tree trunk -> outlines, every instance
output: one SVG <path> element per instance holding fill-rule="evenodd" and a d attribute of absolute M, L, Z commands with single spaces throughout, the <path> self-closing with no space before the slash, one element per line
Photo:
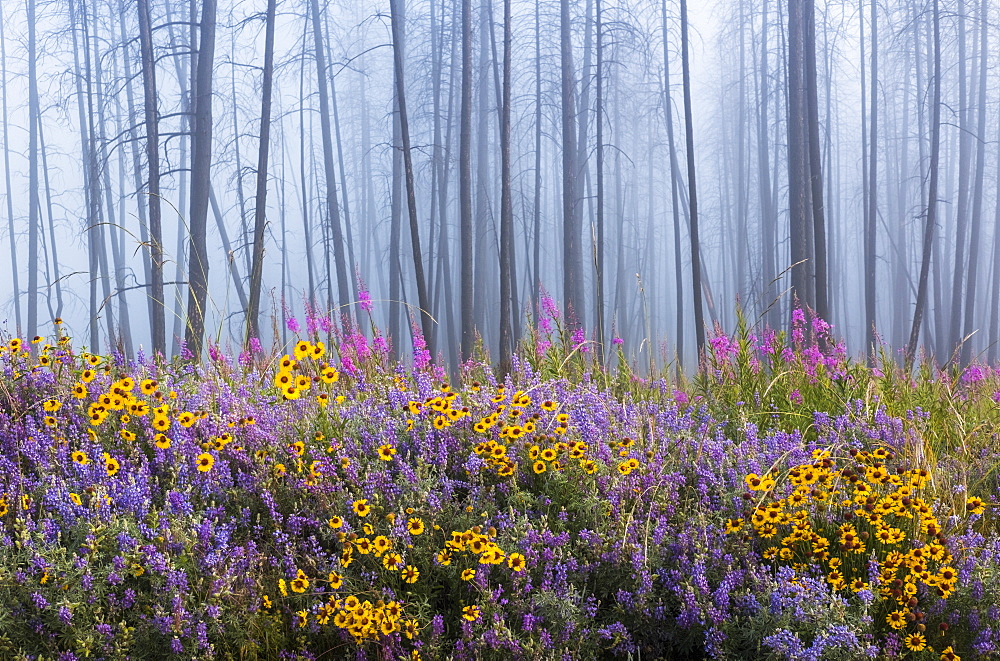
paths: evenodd
<path fill-rule="evenodd" d="M 268 156 L 270 136 L 271 101 L 273 77 L 273 65 L 276 0 L 268 0 L 265 21 L 265 46 L 262 79 L 262 99 L 256 185 L 252 265 L 250 285 L 249 306 L 247 312 L 247 324 L 246 341 L 248 345 L 251 338 L 260 338 L 259 313 L 263 271 L 264 245 L 268 167 Z"/>
<path fill-rule="evenodd" d="M 698 355 L 702 355 L 705 339 L 705 333 L 702 303 L 702 270 L 700 252 L 694 147 L 689 54 L 688 38 L 687 1 L 681 0 L 680 7 L 682 54 L 682 73 L 685 115 L 685 126 L 690 218 L 690 231 L 692 270 L 692 279 L 694 299 L 694 320 L 696 328 L 696 343 Z"/>
<path fill-rule="evenodd" d="M 212 151 L 212 79 L 214 59 L 216 20 L 216 0 L 204 0 L 200 28 L 197 69 L 192 84 L 194 92 L 194 126 L 192 156 L 191 195 L 189 219 L 190 231 L 190 244 L 189 291 L 185 340 L 188 349 L 196 360 L 200 360 L 204 340 L 206 307 L 208 302 L 208 281 L 209 265 L 207 251 L 207 223 Z"/>
<path fill-rule="evenodd" d="M 39 213 L 38 130 L 39 101 L 38 94 L 37 64 L 35 0 L 27 0 L 26 5 L 27 21 L 28 95 L 29 139 L 28 151 L 29 163 L 28 264 L 27 337 L 32 338 L 38 334 L 38 293 Z"/>
<path fill-rule="evenodd" d="M 959 103 L 958 108 L 959 128 L 958 184 L 955 226 L 956 230 L 955 256 L 948 324 L 947 349 L 950 353 L 958 349 L 961 329 L 963 279 L 966 273 L 965 254 L 968 226 L 970 131 L 968 124 L 968 98 L 966 68 L 965 0 L 959 0 L 956 13 L 958 38 L 958 63 Z"/>
<path fill-rule="evenodd" d="M 532 265 L 532 308 L 533 318 L 537 327 L 541 313 L 539 308 L 540 302 L 541 281 L 540 264 L 541 238 L 541 206 L 542 174 L 541 170 L 542 156 L 541 144 L 542 132 L 541 61 L 540 36 L 540 3 L 536 2 L 535 7 L 535 138 L 534 185 Z"/>
<path fill-rule="evenodd" d="M 4 139 L 4 168 L 9 247 L 11 258 L 11 274 L 13 290 L 13 301 L 15 321 L 15 332 L 20 334 L 22 330 L 18 261 L 17 257 L 18 253 L 14 221 L 10 163 L 10 134 L 8 118 L 7 99 L 6 32 L 4 21 L 2 2 L 0 3 L 0 103 L 2 103 L 2 119 Z M 75 28 L 73 33 L 75 41 Z"/>
<path fill-rule="evenodd" d="M 500 372 L 503 377 L 511 370 L 512 339 L 512 283 L 513 221 L 513 214 L 511 194 L 510 136 L 511 64 L 511 0 L 503 0 L 503 86 L 502 90 L 500 148 L 501 152 L 501 207 L 500 230 L 500 321 L 499 330 Z"/>
<path fill-rule="evenodd" d="M 139 22 L 141 61 L 144 95 L 147 167 L 148 171 L 147 197 L 150 243 L 149 251 L 151 283 L 151 297 L 150 318 L 153 352 L 166 356 L 163 266 L 161 206 L 160 202 L 158 116 L 154 53 L 152 46 L 152 31 L 149 0 L 136 0 Z"/>
<path fill-rule="evenodd" d="M 964 324 L 964 336 L 968 337 L 974 332 L 976 300 L 978 263 L 983 199 L 983 184 L 985 165 L 985 147 L 987 139 L 985 120 L 986 116 L 987 100 L 986 94 L 988 41 L 987 36 L 987 0 L 981 0 L 979 15 L 980 43 L 977 142 L 975 180 L 973 195 L 973 205 L 970 230 L 971 240 L 969 248 L 969 259 L 965 297 Z M 971 360 L 973 342 L 971 338 L 964 341 L 961 351 L 961 364 L 966 367 Z M 996 340 L 996 336 L 991 336 L 990 341 Z"/>
<path fill-rule="evenodd" d="M 821 168 L 822 158 L 819 137 L 818 101 L 815 26 L 815 0 L 806 0 L 807 11 L 805 30 L 805 74 L 807 90 L 809 154 L 813 230 L 813 251 L 815 259 L 815 291 L 816 313 L 823 319 L 829 319 L 827 271 L 825 212 L 823 200 L 823 182 Z"/>
<path fill-rule="evenodd" d="M 877 0 L 871 0 L 871 27 L 870 120 L 868 168 L 868 189 L 864 255 L 865 269 L 865 318 L 866 322 L 865 347 L 866 353 L 871 359 L 874 350 L 876 315 L 876 275 L 878 196 L 877 180 L 878 160 L 878 45 Z"/>
<path fill-rule="evenodd" d="M 462 87 L 460 121 L 460 172 L 459 176 L 460 196 L 461 295 L 461 360 L 466 360 L 471 357 L 475 338 L 474 313 L 474 283 L 473 244 L 471 152 L 472 132 L 471 124 L 472 102 L 472 34 L 471 21 L 472 17 L 471 0 L 461 0 L 462 4 L 461 16 L 462 24 Z"/>
<path fill-rule="evenodd" d="M 336 176 L 331 129 L 331 118 L 327 85 L 327 75 L 323 34 L 320 17 L 318 0 L 311 0 L 311 9 L 320 111 L 320 115 L 324 164 L 326 199 L 328 222 L 331 232 L 337 279 L 337 310 L 346 330 L 352 316 L 350 306 L 349 286 L 336 183 Z"/>
<path fill-rule="evenodd" d="M 561 102 L 562 143 L 563 247 L 564 254 L 563 263 L 564 298 L 568 323 L 578 325 L 581 321 L 583 297 L 581 235 L 577 222 L 577 174 L 576 137 L 574 133 L 576 115 L 574 107 L 575 91 L 569 0 L 560 0 Z"/>
<path fill-rule="evenodd" d="M 414 180 L 405 92 L 402 45 L 400 39 L 402 28 L 400 24 L 399 3 L 404 0 L 392 0 L 391 9 L 391 17 L 393 41 L 394 68 L 399 109 L 400 129 L 402 142 L 407 203 L 414 266 L 420 311 L 422 331 L 427 349 L 433 358 L 435 355 L 433 326 L 423 264 L 417 215 Z"/>
<path fill-rule="evenodd" d="M 815 302 L 811 294 L 811 284 L 814 270 L 811 261 L 808 227 L 811 222 L 809 199 L 809 186 L 805 175 L 809 171 L 807 85 L 805 79 L 805 25 L 808 13 L 805 2 L 791 2 L 788 8 L 788 61 L 787 65 L 788 123 L 787 145 L 789 217 L 791 260 L 792 299 L 795 306 L 815 308 Z"/>
<path fill-rule="evenodd" d="M 906 348 L 906 361 L 907 369 L 912 364 L 918 344 L 920 329 L 926 303 L 928 274 L 936 219 L 938 176 L 938 167 L 940 147 L 941 65 L 939 0 L 933 0 L 933 57 L 934 83 L 932 103 L 930 173 L 922 255 L 915 311 L 908 344 Z"/>
<path fill-rule="evenodd" d="M 603 365 L 605 361 L 605 332 L 604 311 L 605 307 L 604 296 L 604 267 L 605 259 L 604 248 L 605 238 L 604 215 L 604 137 L 603 133 L 604 113 L 603 84 L 603 45 L 602 0 L 595 0 L 596 32 L 596 136 L 596 210 L 595 273 L 594 317 L 596 333 L 598 361 Z"/>

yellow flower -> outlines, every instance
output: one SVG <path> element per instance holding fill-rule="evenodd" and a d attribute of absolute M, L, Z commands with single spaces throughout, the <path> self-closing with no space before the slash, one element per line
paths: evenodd
<path fill-rule="evenodd" d="M 982 514 L 985 510 L 985 505 L 982 499 L 974 496 L 969 498 L 967 501 L 966 506 L 967 511 L 971 514 L 978 515 Z"/>
<path fill-rule="evenodd" d="M 904 643 L 909 650 L 917 652 L 922 651 L 926 648 L 926 638 L 920 633 L 910 633 L 904 639 Z"/>
<path fill-rule="evenodd" d="M 207 452 L 199 455 L 196 461 L 198 471 L 203 472 L 208 472 L 214 466 L 214 456 Z"/>
<path fill-rule="evenodd" d="M 406 637 L 411 640 L 415 638 L 419 632 L 419 624 L 417 620 L 412 619 L 404 622 L 402 629 L 403 632 Z"/>
<path fill-rule="evenodd" d="M 43 409 L 47 412 L 56 412 L 61 408 L 62 404 L 60 401 L 51 399 L 44 402 Z"/>
<path fill-rule="evenodd" d="M 419 535 L 423 533 L 425 529 L 425 524 L 421 519 L 417 518 L 412 518 L 408 520 L 407 525 L 408 531 L 413 535 Z"/>
<path fill-rule="evenodd" d="M 114 458 L 110 454 L 106 453 L 103 453 L 104 463 L 106 470 L 108 476 L 113 476 L 119 471 L 120 467 L 120 463 Z"/>
<path fill-rule="evenodd" d="M 333 529 L 340 529 L 343 525 L 343 519 L 338 516 L 333 516 L 328 521 L 328 525 Z"/>
<path fill-rule="evenodd" d="M 886 616 L 886 621 L 888 625 L 894 629 L 902 629 L 906 627 L 907 623 L 907 619 L 906 617 L 909 612 L 906 608 L 902 610 L 897 610 L 890 613 Z"/>
<path fill-rule="evenodd" d="M 298 593 L 303 593 L 309 586 L 309 581 L 302 575 L 301 569 L 299 572 L 300 576 L 292 580 L 290 584 L 292 591 Z"/>
<path fill-rule="evenodd" d="M 79 451 L 74 451 L 71 455 L 72 460 L 76 463 L 82 465 L 87 465 L 90 463 L 90 459 L 84 451 L 77 450 Z"/>
<path fill-rule="evenodd" d="M 361 517 L 365 517 L 371 512 L 371 508 L 368 504 L 367 499 L 360 499 L 354 501 L 352 505 L 353 510 L 357 516 Z"/>
<path fill-rule="evenodd" d="M 397 570 L 403 563 L 402 557 L 397 553 L 389 553 L 384 556 L 383 561 L 383 566 L 387 569 L 391 571 Z"/>
<path fill-rule="evenodd" d="M 278 586 L 279 590 L 282 595 L 287 597 L 288 593 L 287 594 L 286 582 L 284 578 L 278 580 Z"/>
<path fill-rule="evenodd" d="M 392 457 L 398 452 L 392 445 L 388 444 L 382 444 L 378 449 L 379 458 L 384 461 L 391 461 Z"/>
<path fill-rule="evenodd" d="M 475 576 L 477 572 L 473 569 L 464 569 L 461 574 L 461 579 L 464 581 L 471 581 Z"/>
<path fill-rule="evenodd" d="M 71 502 L 78 506 L 82 506 L 82 502 L 80 496 L 76 493 L 70 493 L 69 495 Z"/>
<path fill-rule="evenodd" d="M 299 340 L 295 346 L 294 352 L 296 360 L 301 360 L 309 356 L 312 350 L 312 346 L 307 340 Z"/>
<path fill-rule="evenodd" d="M 447 566 L 451 564 L 452 556 L 450 552 L 446 550 L 443 550 L 438 552 L 436 559 L 438 563 L 443 566 Z"/>
<path fill-rule="evenodd" d="M 539 460 L 535 461 L 532 467 L 534 472 L 538 474 L 544 473 L 546 469 L 546 465 L 544 461 Z"/>
<path fill-rule="evenodd" d="M 343 583 L 343 577 L 340 573 L 336 572 L 330 572 L 328 578 L 330 588 L 335 590 L 341 588 Z"/>
<path fill-rule="evenodd" d="M 940 657 L 941 661 L 961 661 L 961 657 L 957 654 L 953 650 L 952 646 L 947 646 L 941 653 Z"/>
<path fill-rule="evenodd" d="M 414 583 L 418 580 L 420 572 L 417 568 L 411 565 L 407 565 L 402 572 L 401 576 L 402 575 L 404 582 L 410 584 Z"/>
<path fill-rule="evenodd" d="M 372 543 L 378 556 L 379 556 L 392 548 L 392 541 L 383 535 L 379 535 L 374 538 Z"/>
<path fill-rule="evenodd" d="M 518 572 L 523 571 L 526 567 L 526 559 L 522 554 L 514 552 L 516 553 L 511 553 L 507 560 L 509 566 L 513 571 Z"/>
<path fill-rule="evenodd" d="M 481 612 L 478 606 L 474 605 L 470 605 L 463 608 L 463 618 L 468 621 L 473 622 L 479 619 Z"/>
<path fill-rule="evenodd" d="M 308 610 L 301 610 L 296 612 L 296 622 L 300 628 L 304 628 L 308 623 Z"/>

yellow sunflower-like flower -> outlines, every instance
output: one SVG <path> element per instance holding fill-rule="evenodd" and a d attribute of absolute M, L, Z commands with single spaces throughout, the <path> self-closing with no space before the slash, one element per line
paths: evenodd
<path fill-rule="evenodd" d="M 103 455 L 105 468 L 108 476 L 114 476 L 120 469 L 120 464 L 117 459 L 116 459 L 106 452 Z"/>
<path fill-rule="evenodd" d="M 199 455 L 196 459 L 197 470 L 201 472 L 206 472 L 210 471 L 214 464 L 214 456 L 207 452 Z"/>
<path fill-rule="evenodd" d="M 916 632 L 907 635 L 904 639 L 904 643 L 909 650 L 916 652 L 923 651 L 926 647 L 926 638 L 920 633 Z"/>
<path fill-rule="evenodd" d="M 404 582 L 410 584 L 415 583 L 418 579 L 420 574 L 419 570 L 415 567 L 411 565 L 407 565 L 403 570 L 401 574 Z"/>

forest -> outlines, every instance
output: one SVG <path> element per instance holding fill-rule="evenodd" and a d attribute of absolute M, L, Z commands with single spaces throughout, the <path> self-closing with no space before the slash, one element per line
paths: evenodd
<path fill-rule="evenodd" d="M 732 660 L 797 661 L 985 661 L 1000 656 L 1000 156 L 1000 5 L 974 0 L 412 0 L 0 0 L 0 242 L 0 518 L 0 659 L 22 661 L 404 661 Z"/>
<path fill-rule="evenodd" d="M 617 340 L 643 365 L 695 364 L 707 330 L 735 328 L 737 308 L 754 321 L 778 327 L 798 302 L 832 323 L 855 356 L 869 356 L 885 346 L 943 363 L 995 359 L 1000 320 L 998 129 L 993 8 L 988 2 L 821 3 L 737 0 L 693 7 L 690 28 L 684 2 L 595 0 L 536 2 L 499 1 L 208 3 L 35 0 L 3 3 L 0 36 L 4 194 L 3 308 L 9 331 L 44 336 L 58 317 L 92 350 L 201 355 L 207 344 L 239 347 L 253 337 L 285 345 L 287 319 L 310 308 L 357 320 L 362 293 L 377 302 L 376 320 L 402 348 L 418 328 L 433 355 L 456 367 L 480 341 L 495 359 L 507 357 L 537 318 L 543 291 L 565 305 L 571 320 L 602 353 Z"/>

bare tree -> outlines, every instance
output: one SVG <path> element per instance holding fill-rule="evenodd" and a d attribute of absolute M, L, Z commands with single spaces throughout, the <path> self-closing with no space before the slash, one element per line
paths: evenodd
<path fill-rule="evenodd" d="M 500 278 L 500 372 L 505 375 L 510 371 L 512 347 L 512 271 L 513 233 L 513 210 L 511 194 L 511 162 L 510 146 L 511 110 L 511 0 L 503 0 L 503 85 L 501 105 L 501 132 L 500 136 L 501 164 L 501 181 L 500 258 L 499 262 Z"/>
<path fill-rule="evenodd" d="M 163 260 L 159 162 L 159 135 L 155 62 L 152 44 L 152 27 L 148 0 L 137 0 L 137 7 L 140 37 L 141 62 L 143 83 L 146 138 L 146 151 L 148 174 L 146 197 L 148 212 L 150 240 L 149 252 L 150 256 L 151 295 L 150 319 L 153 351 L 166 356 L 164 301 Z"/>
<path fill-rule="evenodd" d="M 692 277 L 694 300 L 694 318 L 696 329 L 696 343 L 699 356 L 703 353 L 705 334 L 702 300 L 702 269 L 700 251 L 694 146 L 688 37 L 687 0 L 681 0 L 680 5 L 682 56 L 682 71 L 685 117 L 685 126 L 687 161 L 689 212 L 690 216 L 690 235 L 692 259 Z"/>
<path fill-rule="evenodd" d="M 259 313 L 263 268 L 268 168 L 268 155 L 270 139 L 271 103 L 273 80 L 274 39 L 276 7 L 276 0 L 268 0 L 265 21 L 265 50 L 262 77 L 262 98 L 256 186 L 252 264 L 250 286 L 249 307 L 247 311 L 247 343 L 252 338 L 259 338 Z"/>
<path fill-rule="evenodd" d="M 209 266 L 207 250 L 207 216 L 208 212 L 212 154 L 212 97 L 216 20 L 216 0 L 203 0 L 198 53 L 198 61 L 192 85 L 194 92 L 194 124 L 192 158 L 191 195 L 189 219 L 190 227 L 190 247 L 189 292 L 185 340 L 188 348 L 196 359 L 200 358 L 204 341 L 206 307 L 208 302 L 208 278 Z"/>
<path fill-rule="evenodd" d="M 320 110 L 321 136 L 323 150 L 327 216 L 333 244 L 333 250 L 337 277 L 338 311 L 346 323 L 352 318 L 351 311 L 347 305 L 350 301 L 346 258 L 345 254 L 336 181 L 336 172 L 331 130 L 330 103 L 327 86 L 327 75 L 323 32 L 320 17 L 318 0 L 311 0 L 311 8 Z"/>
<path fill-rule="evenodd" d="M 460 121 L 460 173 L 459 177 L 460 195 L 461 321 L 462 326 L 461 339 L 461 356 L 463 360 L 468 359 L 472 354 L 475 336 L 474 315 L 474 286 L 471 151 L 472 131 L 471 125 L 472 103 L 472 34 L 471 21 L 472 17 L 471 0 L 461 0 L 462 42 L 462 83 Z"/>
<path fill-rule="evenodd" d="M 36 30 L 37 26 L 35 0 L 26 0 L 26 8 L 28 37 L 27 42 L 28 78 L 29 144 L 28 148 L 29 168 L 28 263 L 28 274 L 27 335 L 32 338 L 38 334 L 38 290 L 39 210 L 38 131 L 39 98 L 38 92 Z"/>
<path fill-rule="evenodd" d="M 929 182 L 921 263 L 917 289 L 916 304 L 909 340 L 905 354 L 906 365 L 911 365 L 917 350 L 920 330 L 927 296 L 927 285 L 936 218 L 939 173 L 940 137 L 941 75 L 940 17 L 939 0 L 933 0 L 932 20 L 933 24 L 933 78 L 931 134 L 931 148 L 929 170 Z"/>
<path fill-rule="evenodd" d="M 399 107 L 399 116 L 404 164 L 406 192 L 414 266 L 420 311 L 422 330 L 430 356 L 435 354 L 433 341 L 434 337 L 431 313 L 424 271 L 417 214 L 414 179 L 405 91 L 402 48 L 400 41 L 401 28 L 398 9 L 400 0 L 392 0 L 391 9 L 391 17 L 393 40 L 394 67 L 396 82 L 396 91 Z"/>

